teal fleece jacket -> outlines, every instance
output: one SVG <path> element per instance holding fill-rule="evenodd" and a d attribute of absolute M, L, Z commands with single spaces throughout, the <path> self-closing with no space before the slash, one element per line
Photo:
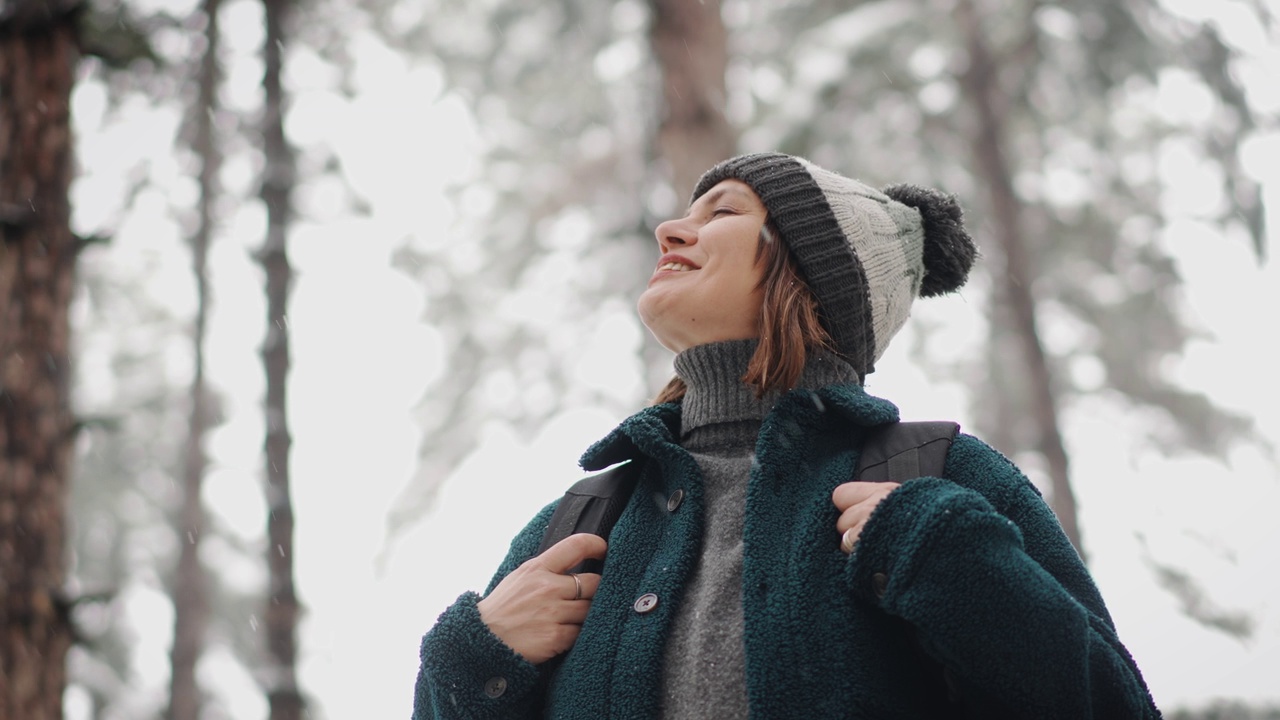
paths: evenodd
<path fill-rule="evenodd" d="M 743 606 L 748 704 L 751 718 L 926 718 L 1147 719 L 1160 717 L 1135 663 L 1119 640 L 1102 599 L 1083 564 L 1034 486 L 1000 453 L 964 433 L 951 445 L 943 478 L 924 477 L 903 483 L 875 508 L 851 557 L 840 551 L 832 490 L 850 479 L 866 429 L 899 419 L 896 407 L 854 385 L 834 385 L 784 394 L 763 422 L 748 490 L 744 530 Z M 659 715 L 664 640 L 701 543 L 701 472 L 679 444 L 680 405 L 672 403 L 645 408 L 583 454 L 582 466 L 591 472 L 631 458 L 644 464 L 638 488 L 612 533 L 601 584 L 577 642 L 552 671 L 528 663 L 494 636 L 478 616 L 478 594 L 467 592 L 443 613 L 422 641 L 413 720 L 468 718 L 648 719 Z M 534 554 L 555 504 L 540 512 L 516 538 L 486 592 Z M 665 500 L 679 489 L 685 499 L 671 512 Z M 649 593 L 657 598 L 652 608 L 636 602 Z"/>

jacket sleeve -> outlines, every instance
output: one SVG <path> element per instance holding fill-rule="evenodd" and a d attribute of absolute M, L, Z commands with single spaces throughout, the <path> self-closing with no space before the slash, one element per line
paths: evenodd
<path fill-rule="evenodd" d="M 539 669 L 512 650 L 493 634 L 481 619 L 477 605 L 482 596 L 468 591 L 441 614 L 433 628 L 423 637 L 420 653 L 421 664 L 416 684 L 412 720 L 495 719 L 537 718 L 541 716 L 541 686 Z M 514 539 L 507 555 L 485 591 L 486 596 L 504 578 L 535 553 L 556 504 L 552 503 L 541 511 Z"/>
<path fill-rule="evenodd" d="M 1161 717 L 1133 659 L 1121 643 L 1096 586 L 1039 492 L 1005 457 L 975 438 L 960 434 L 949 452 L 945 473 L 949 479 L 921 478 L 905 483 L 879 503 L 865 527 L 849 567 L 855 593 L 913 625 L 926 652 L 946 667 L 949 685 L 969 717 L 1015 717 L 1084 720 L 1096 718 L 1148 719 Z"/>

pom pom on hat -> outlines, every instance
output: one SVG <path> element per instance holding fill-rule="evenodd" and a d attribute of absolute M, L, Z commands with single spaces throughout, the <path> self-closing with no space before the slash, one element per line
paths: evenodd
<path fill-rule="evenodd" d="M 923 259 L 925 274 L 920 289 L 920 297 L 930 297 L 952 292 L 964 285 L 978 253 L 975 245 L 963 225 L 963 212 L 954 195 L 911 184 L 898 184 L 884 188 L 883 192 L 891 198 L 920 212 L 924 234 Z"/>

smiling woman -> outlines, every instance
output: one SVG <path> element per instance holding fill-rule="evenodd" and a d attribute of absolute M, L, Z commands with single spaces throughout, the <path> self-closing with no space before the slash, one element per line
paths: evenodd
<path fill-rule="evenodd" d="M 639 316 L 663 346 L 677 353 L 697 345 L 726 340 L 758 337 L 764 268 L 758 246 L 767 213 L 761 200 L 741 181 L 727 179 L 693 203 L 686 217 L 660 223 L 655 234 L 662 254 L 648 286 L 638 301 Z"/>
<path fill-rule="evenodd" d="M 702 252 L 714 252 L 714 244 L 703 240 L 732 232 L 756 231 L 755 252 L 747 253 L 747 236 L 738 237 L 734 261 L 739 265 L 739 290 L 746 279 L 755 278 L 754 286 L 737 307 L 729 307 L 730 323 L 708 323 L 705 316 L 687 305 L 669 317 L 661 315 L 661 292 L 655 309 L 653 286 L 666 271 L 690 266 L 685 253 L 668 252 L 668 247 L 692 244 L 677 220 L 660 224 L 655 232 L 662 255 L 647 291 L 638 300 L 639 317 L 666 348 L 678 353 L 690 347 L 739 337 L 759 340 L 741 380 L 760 397 L 771 391 L 793 388 L 804 370 L 807 353 L 815 349 L 832 349 L 832 339 L 820 323 L 818 304 L 796 267 L 795 259 L 769 223 L 760 198 L 741 181 L 726 180 L 695 201 L 694 206 L 712 207 L 710 218 L 720 215 L 762 216 L 760 223 L 746 222 L 693 235 L 692 243 L 703 245 Z M 678 374 L 658 395 L 656 404 L 681 400 L 688 388 Z M 699 338 L 689 343 L 674 332 L 683 326 L 685 333 Z M 711 302 L 729 303 L 734 300 L 720 295 Z M 752 325 L 748 330 L 740 329 L 745 320 Z M 737 204 L 725 201 L 726 196 L 737 199 Z M 702 325 L 688 320 L 703 317 Z M 736 331 L 730 332 L 725 328 L 738 326 Z M 692 208 L 689 217 L 697 214 Z"/>
<path fill-rule="evenodd" d="M 639 483 L 608 538 L 576 533 L 536 555 L 557 502 L 545 507 L 516 539 L 484 595 L 464 593 L 423 639 L 414 718 L 777 718 L 1159 718 L 1159 714 L 1088 573 L 1037 491 L 1009 461 L 971 435 L 956 436 L 941 471 L 925 477 L 890 469 L 901 482 L 863 482 L 853 475 L 866 441 L 899 419 L 896 406 L 865 394 L 861 383 L 907 318 L 914 298 L 956 291 L 965 281 L 976 254 L 952 196 L 906 184 L 881 191 L 787 155 L 768 153 L 728 159 L 702 176 L 687 214 L 657 226 L 658 262 L 637 307 L 646 326 L 675 356 L 676 376 L 651 406 L 632 416 L 584 454 L 581 463 L 590 472 L 629 460 Z M 604 559 L 602 573 L 570 572 L 586 558 Z"/>

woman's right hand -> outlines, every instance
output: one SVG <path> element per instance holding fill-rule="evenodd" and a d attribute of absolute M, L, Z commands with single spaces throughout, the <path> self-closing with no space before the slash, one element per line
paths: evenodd
<path fill-rule="evenodd" d="M 496 636 L 530 663 L 539 664 L 569 649 L 576 640 L 600 581 L 599 574 L 577 574 L 577 581 L 565 572 L 588 558 L 603 559 L 608 545 L 605 540 L 593 534 L 582 533 L 569 536 L 520 566 L 501 581 L 478 605 L 481 618 Z"/>

